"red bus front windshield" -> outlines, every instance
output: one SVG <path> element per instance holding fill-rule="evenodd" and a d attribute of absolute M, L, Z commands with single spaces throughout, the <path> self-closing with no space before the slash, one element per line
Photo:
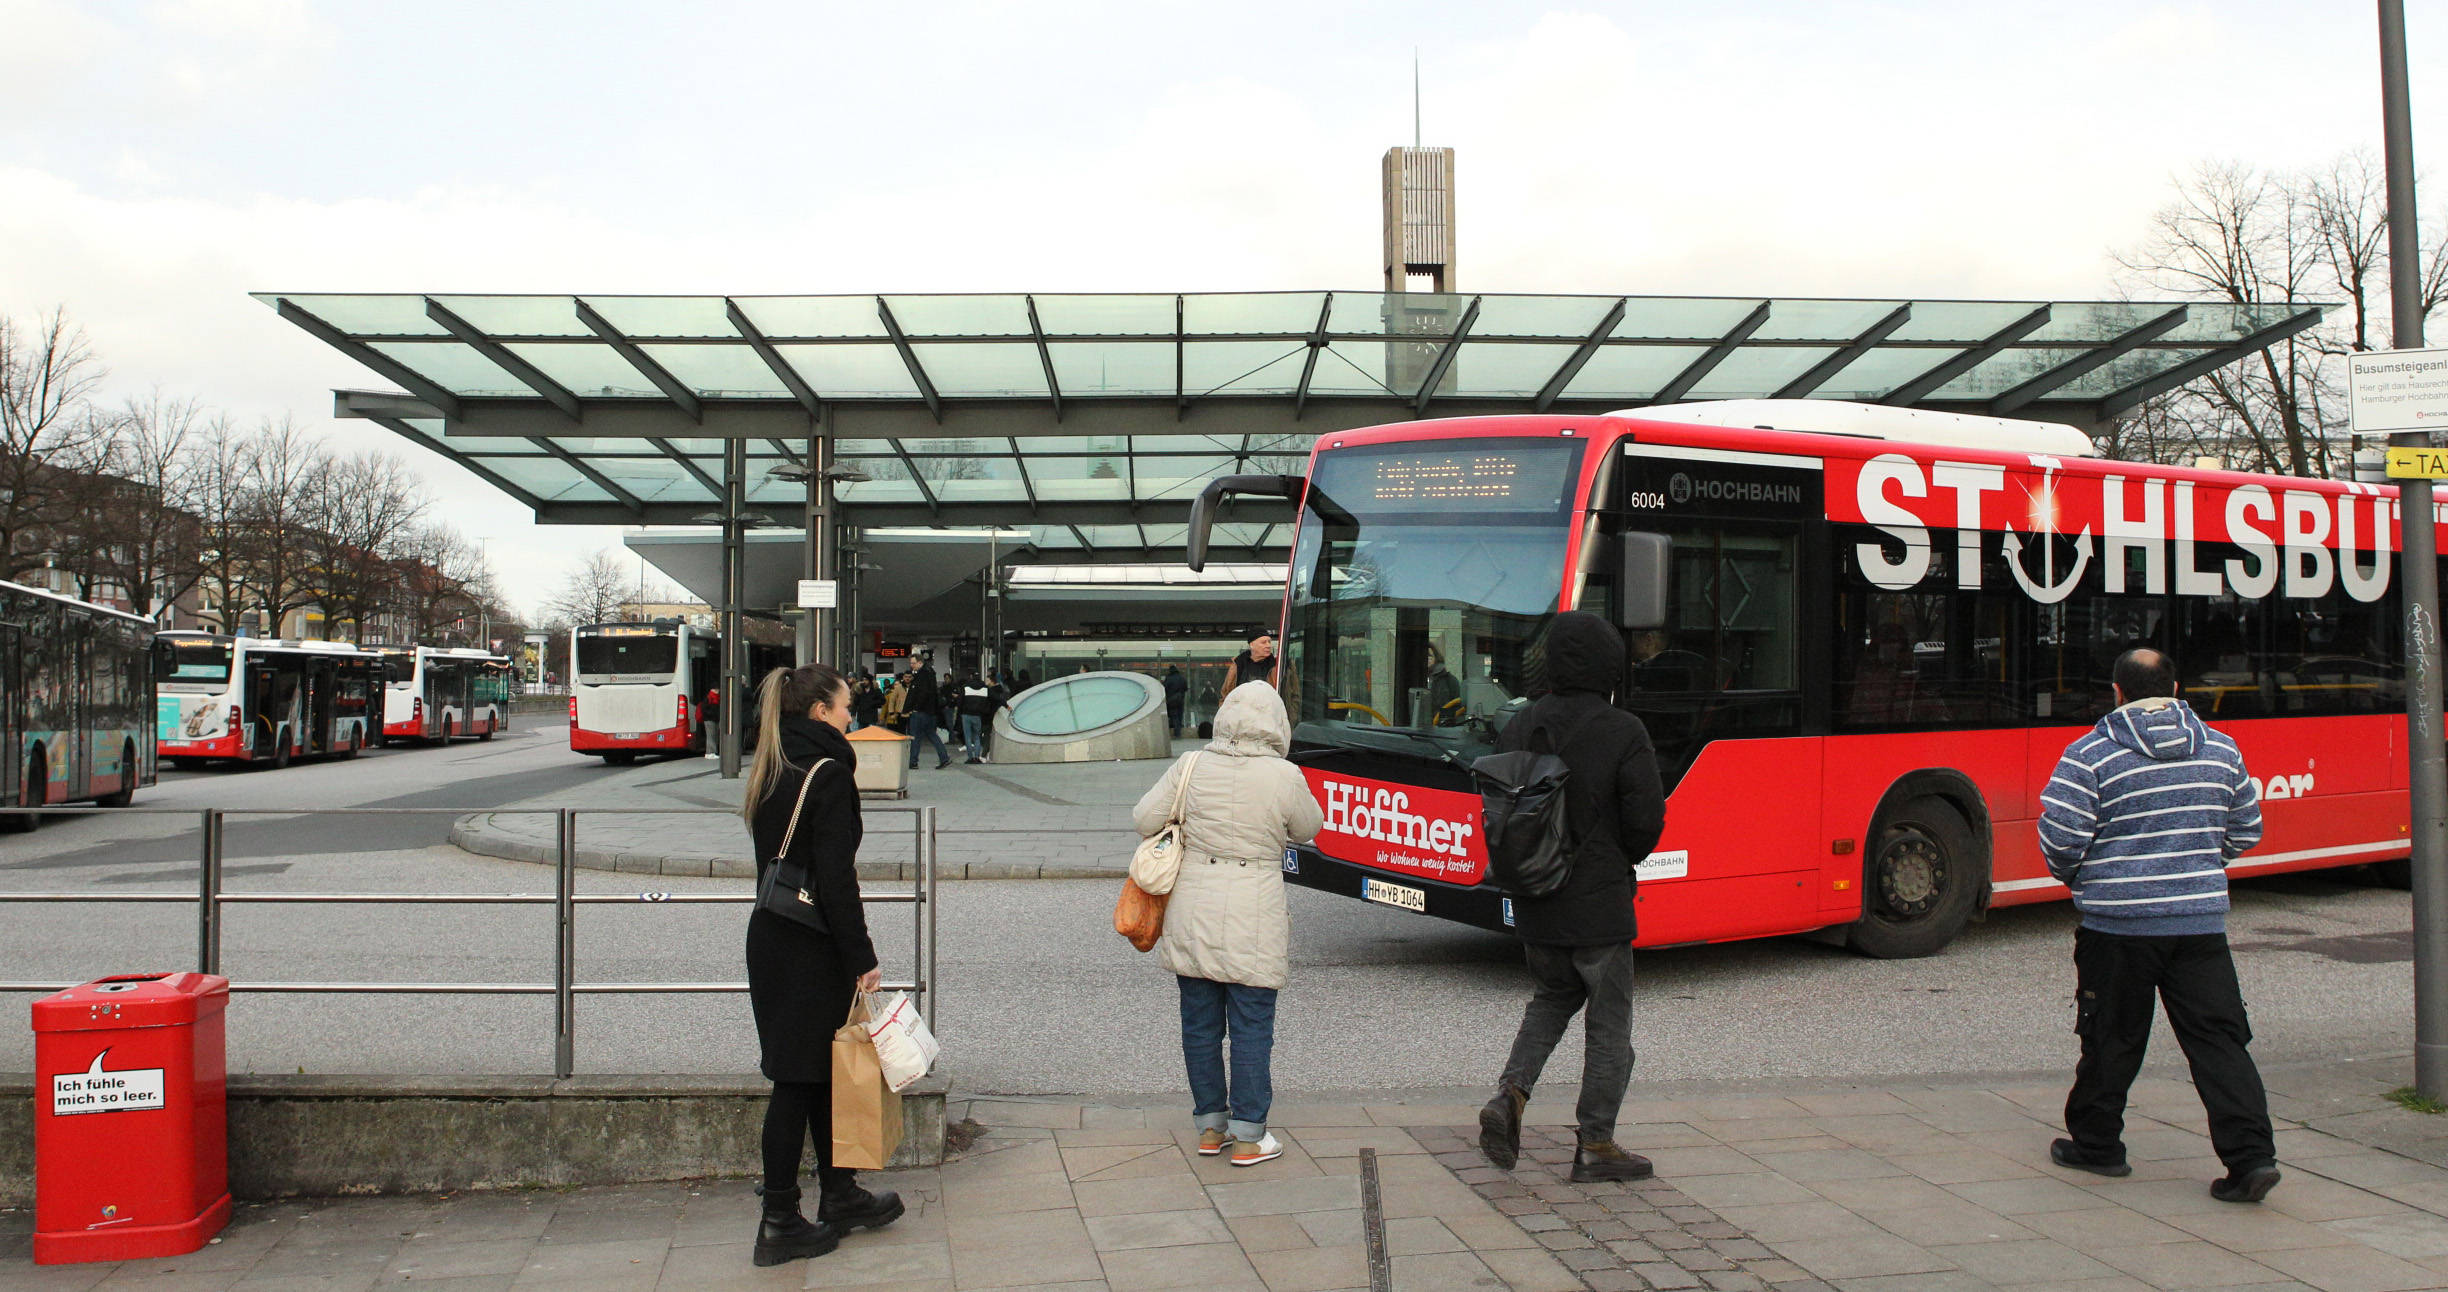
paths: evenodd
<path fill-rule="evenodd" d="M 1585 443 L 1511 438 L 1354 447 L 1320 452 L 1315 462 L 1292 561 L 1284 682 L 1297 750 L 1343 747 L 1461 762 L 1490 751 L 1505 721 L 1528 700 L 1531 646 L 1558 605 Z"/>

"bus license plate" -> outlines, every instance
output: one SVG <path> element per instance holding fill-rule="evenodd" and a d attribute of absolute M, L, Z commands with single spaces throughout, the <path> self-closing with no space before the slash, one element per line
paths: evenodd
<path fill-rule="evenodd" d="M 1426 895 L 1424 890 L 1373 879 L 1363 879 L 1363 895 L 1366 900 L 1389 905 L 1416 912 L 1424 913 Z"/>
<path fill-rule="evenodd" d="M 618 740 L 631 741 L 641 738 L 642 733 L 636 732 L 620 732 L 615 734 L 614 738 Z"/>

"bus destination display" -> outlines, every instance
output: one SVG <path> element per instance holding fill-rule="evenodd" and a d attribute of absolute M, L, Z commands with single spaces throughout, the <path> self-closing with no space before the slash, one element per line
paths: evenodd
<path fill-rule="evenodd" d="M 1445 511 L 1450 510 L 1532 513 L 1549 513 L 1567 505 L 1579 448 L 1578 444 L 1537 443 L 1496 446 L 1374 452 L 1363 450 L 1322 454 L 1317 465 L 1317 488 L 1348 509 L 1369 512 Z"/>

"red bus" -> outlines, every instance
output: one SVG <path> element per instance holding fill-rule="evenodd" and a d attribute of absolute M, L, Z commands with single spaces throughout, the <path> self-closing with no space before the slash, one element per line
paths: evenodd
<path fill-rule="evenodd" d="M 1489 879 L 1468 767 L 1535 691 L 1544 626 L 1558 609 L 1592 610 L 1625 627 L 1628 659 L 1620 705 L 1644 719 L 1670 790 L 1664 839 L 1639 866 L 1640 945 L 1659 946 L 1830 930 L 1867 955 L 1932 954 L 1987 908 L 2064 898 L 2036 847 L 2038 797 L 2064 747 L 2110 707 L 2110 664 L 2137 644 L 2167 650 L 2198 713 L 2237 741 L 2264 790 L 2267 838 L 2232 868 L 2247 875 L 2375 862 L 2404 868 L 2409 824 L 2393 487 L 2104 461 L 2074 427 L 1817 401 L 1738 401 L 1589 416 L 1503 416 L 1429 421 L 1320 435 L 1306 477 L 1232 477 L 1213 482 L 1193 512 L 1191 564 L 1203 564 L 1207 528 L 1227 494 L 1271 494 L 1300 504 L 1283 621 L 1281 684 L 1294 721 L 1294 754 L 1326 812 L 1326 830 L 1283 861 L 1291 881 L 1492 929 L 1511 922 L 1511 902 Z"/>

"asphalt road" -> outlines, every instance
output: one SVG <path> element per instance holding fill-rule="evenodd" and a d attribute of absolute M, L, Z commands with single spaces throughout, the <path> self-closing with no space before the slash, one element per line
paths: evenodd
<path fill-rule="evenodd" d="M 1931 1076 L 2066 1069 L 2071 1064 L 2071 910 L 2047 905 L 2000 912 L 1937 958 L 1878 963 L 1802 938 L 1643 953 L 1637 975 L 1640 1081 Z M 932 1012 L 954 1080 L 971 1092 L 1127 1095 L 1176 1089 L 1180 1080 L 1171 980 L 1111 934 L 1108 881 L 974 881 L 946 884 L 941 905 L 943 995 Z M 1295 888 L 1292 986 L 1282 996 L 1275 1069 L 1278 1090 L 1333 1092 L 1485 1085 L 1500 1066 L 1527 984 L 1509 939 Z M 2408 899 L 2341 874 L 2243 882 L 2231 924 L 2263 1061 L 2401 1052 L 2411 1045 Z M 549 982 L 553 920 L 547 907 L 232 906 L 224 935 L 224 969 L 240 980 Z M 230 1016 L 233 1070 L 460 1074 L 550 1070 L 548 998 L 241 995 Z M 486 807 L 573 790 L 598 803 L 625 778 L 704 776 L 712 762 L 613 768 L 568 754 L 559 721 L 540 719 L 487 744 L 374 751 L 357 760 L 270 772 L 169 772 L 138 806 L 172 808 Z M 448 815 L 424 817 L 273 817 L 230 824 L 226 873 L 234 891 L 548 893 L 548 869 L 464 854 L 443 842 Z M 194 818 L 93 812 L 0 840 L 0 892 L 187 892 L 194 886 Z M 193 964 L 193 908 L 0 904 L 0 979 L 62 981 Z M 576 1045 L 581 1072 L 753 1071 L 756 1055 L 744 996 L 582 997 Z M 580 981 L 713 982 L 739 978 L 742 908 L 640 902 L 580 908 Z M 583 893 L 743 892 L 743 882 L 580 873 Z M 913 942 L 908 907 L 877 906 L 871 917 L 890 969 L 905 969 Z M 21 1022 L 0 1031 L 0 1071 L 30 1068 L 32 1043 Z M 1550 1068 L 1555 1080 L 1576 1079 L 1580 1054 L 1572 1038 Z M 707 838 L 746 840 L 737 822 L 708 816 Z M 2164 1030 L 2155 1054 L 2176 1057 Z"/>

